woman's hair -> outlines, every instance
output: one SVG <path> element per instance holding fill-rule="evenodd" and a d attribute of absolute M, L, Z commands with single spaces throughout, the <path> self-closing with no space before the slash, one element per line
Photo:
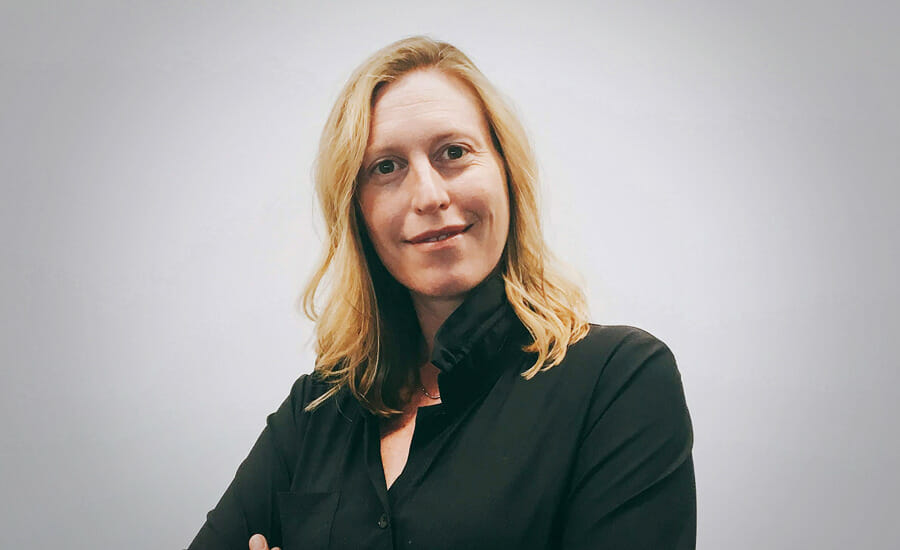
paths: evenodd
<path fill-rule="evenodd" d="M 356 201 L 357 179 L 368 141 L 373 101 L 378 89 L 412 71 L 433 68 L 460 79 L 470 87 L 481 102 L 494 145 L 505 163 L 510 213 L 510 228 L 505 248 L 497 268 L 503 277 L 507 299 L 534 340 L 523 351 L 536 354 L 535 362 L 521 375 L 527 379 L 562 362 L 568 346 L 587 335 L 589 328 L 586 300 L 581 288 L 559 273 L 556 260 L 544 242 L 538 210 L 536 160 L 524 129 L 502 97 L 468 57 L 452 45 L 419 35 L 398 41 L 378 51 L 357 68 L 341 92 L 325 124 L 315 165 L 315 186 L 324 216 L 327 239 L 322 258 L 302 294 L 302 309 L 316 324 L 316 377 L 331 384 L 331 388 L 305 408 L 311 411 L 345 387 L 371 413 L 388 416 L 401 413 L 421 364 L 427 360 L 424 342 L 408 291 L 389 275 L 372 247 Z M 320 312 L 316 309 L 316 298 L 320 291 L 327 295 Z"/>

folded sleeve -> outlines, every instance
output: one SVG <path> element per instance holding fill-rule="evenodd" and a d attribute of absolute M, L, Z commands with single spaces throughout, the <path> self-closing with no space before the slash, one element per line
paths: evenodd
<path fill-rule="evenodd" d="M 238 467 L 235 476 L 214 508 L 208 512 L 206 520 L 191 543 L 188 550 L 247 550 L 251 534 L 260 533 L 265 535 L 270 546 L 281 546 L 281 528 L 277 505 L 277 492 L 290 490 L 292 467 L 296 460 L 301 428 L 298 424 L 308 383 L 308 375 L 302 375 L 294 384 L 290 394 L 282 403 L 276 411 L 267 417 L 266 425 L 247 456 Z"/>
<path fill-rule="evenodd" d="M 667 346 L 649 334 L 632 328 L 619 343 L 603 367 L 594 389 L 573 469 L 563 521 L 561 548 L 569 549 L 694 549 L 696 538 L 696 493 L 692 455 L 693 433 L 680 375 L 673 355 Z"/>

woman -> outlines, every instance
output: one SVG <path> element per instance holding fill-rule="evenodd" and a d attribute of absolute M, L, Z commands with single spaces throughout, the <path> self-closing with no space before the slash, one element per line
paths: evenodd
<path fill-rule="evenodd" d="M 268 417 L 265 429 L 191 545 L 191 549 L 270 548 L 297 549 L 694 548 L 696 515 L 691 423 L 674 357 L 663 343 L 640 329 L 589 324 L 582 292 L 556 271 L 541 236 L 536 199 L 535 162 L 522 127 L 491 85 L 466 56 L 451 45 L 416 36 L 394 43 L 372 56 L 350 78 L 326 123 L 317 164 L 316 183 L 328 231 L 326 252 L 304 295 L 304 308 L 317 325 L 317 358 L 314 374 L 301 376 L 280 408 Z M 320 312 L 314 303 L 327 274 L 332 284 Z"/>

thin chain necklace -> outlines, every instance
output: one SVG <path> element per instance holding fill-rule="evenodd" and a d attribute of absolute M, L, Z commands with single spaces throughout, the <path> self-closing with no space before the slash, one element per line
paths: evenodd
<path fill-rule="evenodd" d="M 423 383 L 419 382 L 419 387 L 424 395 L 431 399 L 440 399 L 440 395 L 431 395 L 422 384 Z"/>

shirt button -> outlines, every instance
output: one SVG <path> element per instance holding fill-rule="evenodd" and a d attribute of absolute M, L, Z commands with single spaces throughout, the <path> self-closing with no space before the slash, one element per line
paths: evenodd
<path fill-rule="evenodd" d="M 382 514 L 380 518 L 379 519 L 377 524 L 379 528 L 384 529 L 388 527 L 389 526 L 389 522 L 387 514 Z"/>

